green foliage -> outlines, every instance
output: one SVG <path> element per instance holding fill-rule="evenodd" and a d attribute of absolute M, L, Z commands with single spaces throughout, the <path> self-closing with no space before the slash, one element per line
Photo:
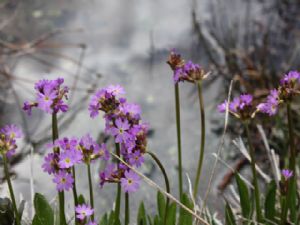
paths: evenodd
<path fill-rule="evenodd" d="M 176 203 L 171 203 L 168 208 L 168 211 L 166 221 L 166 225 L 172 225 L 176 224 Z"/>
<path fill-rule="evenodd" d="M 157 192 L 157 206 L 160 219 L 164 219 L 166 206 L 166 203 L 164 195 L 160 192 Z"/>
<path fill-rule="evenodd" d="M 228 225 L 236 225 L 235 219 L 236 220 L 230 205 L 229 206 L 228 202 L 226 202 L 225 211 L 225 224 Z"/>
<path fill-rule="evenodd" d="M 38 193 L 36 193 L 34 199 L 34 206 L 36 214 L 35 215 L 32 222 L 32 225 L 53 225 L 54 223 L 54 214 L 53 210 L 44 196 Z"/>
<path fill-rule="evenodd" d="M 144 204 L 145 203 L 141 202 L 138 210 L 137 221 L 137 225 L 147 225 L 147 218 L 145 209 Z"/>
<path fill-rule="evenodd" d="M 238 189 L 238 192 L 240 197 L 240 201 L 241 211 L 244 218 L 249 219 L 251 216 L 251 201 L 248 190 L 246 183 L 242 180 L 238 174 L 235 174 L 236 181 Z"/>
<path fill-rule="evenodd" d="M 78 200 L 78 204 L 81 205 L 86 203 L 84 196 L 81 194 L 80 196 L 79 194 Z"/>
<path fill-rule="evenodd" d="M 185 209 L 181 208 L 180 207 L 179 214 L 179 225 L 192 225 L 193 221 L 193 216 L 188 212 Z M 192 202 L 186 193 L 183 193 L 182 198 L 182 203 L 186 206 L 191 209 L 194 207 Z"/>
<path fill-rule="evenodd" d="M 271 221 L 275 221 L 276 209 L 275 210 L 276 200 L 276 189 L 277 189 L 275 181 L 271 181 L 268 186 L 267 193 L 266 191 L 265 208 L 265 217 L 266 219 Z"/>

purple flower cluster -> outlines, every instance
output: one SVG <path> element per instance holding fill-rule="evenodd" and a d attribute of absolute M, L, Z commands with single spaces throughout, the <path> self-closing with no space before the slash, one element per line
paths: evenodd
<path fill-rule="evenodd" d="M 19 128 L 15 125 L 11 124 L 13 125 L 7 125 L 0 129 L 0 154 L 2 155 L 6 155 L 7 157 L 11 157 L 15 153 L 17 146 L 16 142 L 19 137 L 20 139 L 23 135 L 23 134 L 20 128 Z"/>
<path fill-rule="evenodd" d="M 70 190 L 73 186 L 74 179 L 71 173 L 71 168 L 76 165 L 81 163 L 85 163 L 87 164 L 98 158 L 109 160 L 109 153 L 105 144 L 103 144 L 100 146 L 95 142 L 89 134 L 87 134 L 80 139 L 74 138 L 67 138 L 57 139 L 51 147 L 60 150 L 53 153 L 50 153 L 45 156 L 45 160 L 42 166 L 43 170 L 49 174 L 54 174 L 53 182 L 56 183 L 57 191 Z"/>
<path fill-rule="evenodd" d="M 63 99 L 67 99 L 67 94 L 69 90 L 68 86 L 63 86 L 64 80 L 63 78 L 59 78 L 55 80 L 41 80 L 36 83 L 34 89 L 35 87 L 36 93 L 36 98 L 34 102 L 25 101 L 23 106 L 23 110 L 25 110 L 29 116 L 30 114 L 31 116 L 32 108 L 36 107 L 40 109 L 49 114 L 56 113 L 60 111 L 65 112 L 68 110 L 68 107 L 63 100 Z"/>
<path fill-rule="evenodd" d="M 299 94 L 300 74 L 299 72 L 295 71 L 289 71 L 280 81 L 280 86 L 276 89 L 271 90 L 269 95 L 267 96 L 267 100 L 257 106 L 257 110 L 270 116 L 277 114 L 280 104 L 290 101 L 295 95 Z"/>
<path fill-rule="evenodd" d="M 148 131 L 148 124 L 141 122 L 141 108 L 136 104 L 128 103 L 125 98 L 121 97 L 125 92 L 123 88 L 119 85 L 111 85 L 96 92 L 94 96 L 93 95 L 89 106 L 90 116 L 93 118 L 99 114 L 99 111 L 103 111 L 106 124 L 105 132 L 110 135 L 114 136 L 116 142 L 120 147 L 120 153 L 123 159 L 130 165 L 136 167 L 140 167 L 144 161 L 144 154 L 146 151 L 147 140 L 146 135 Z M 100 183 L 102 187 L 106 182 L 115 183 L 121 182 L 124 192 L 133 192 L 138 189 L 140 180 L 138 176 L 126 166 L 120 163 L 119 168 L 113 164 L 109 164 L 104 171 L 100 173 Z"/>
<path fill-rule="evenodd" d="M 228 104 L 227 100 L 226 100 L 218 106 L 218 111 L 222 113 L 224 113 L 226 110 L 227 105 L 228 105 L 229 111 L 232 114 L 237 117 L 241 119 L 247 119 L 252 118 L 255 112 L 255 107 L 253 107 L 253 96 L 249 94 L 243 94 L 238 97 L 236 97 Z"/>
<path fill-rule="evenodd" d="M 173 71 L 173 79 L 175 83 L 177 83 L 186 81 L 194 83 L 207 77 L 208 74 L 205 74 L 203 69 L 197 64 L 193 63 L 192 61 L 188 61 L 187 63 L 182 59 L 180 54 L 176 53 L 177 52 L 173 49 L 170 53 L 167 63 L 168 63 Z"/>

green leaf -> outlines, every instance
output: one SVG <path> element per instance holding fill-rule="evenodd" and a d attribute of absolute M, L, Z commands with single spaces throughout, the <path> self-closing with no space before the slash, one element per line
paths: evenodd
<path fill-rule="evenodd" d="M 274 221 L 274 219 L 276 212 L 275 206 L 276 202 L 276 189 L 277 189 L 275 181 L 274 180 L 269 183 L 266 195 L 265 204 L 265 217 L 269 220 Z"/>
<path fill-rule="evenodd" d="M 153 222 L 151 221 L 153 221 L 149 215 L 147 215 L 147 217 L 149 225 L 153 225 Z"/>
<path fill-rule="evenodd" d="M 107 213 L 105 213 L 100 220 L 99 225 L 109 225 L 108 222 L 108 218 Z"/>
<path fill-rule="evenodd" d="M 289 183 L 289 187 L 288 192 L 289 192 L 287 196 L 287 204 L 290 209 L 290 220 L 294 225 L 297 218 L 296 212 L 297 208 L 297 195 L 296 184 L 295 179 L 291 179 Z"/>
<path fill-rule="evenodd" d="M 36 193 L 34 199 L 34 205 L 36 213 L 33 220 L 32 225 L 53 225 L 54 223 L 54 214 L 53 210 L 44 196 L 38 193 Z"/>
<path fill-rule="evenodd" d="M 154 225 L 163 225 L 163 224 L 160 217 L 157 215 L 156 215 L 154 219 Z"/>
<path fill-rule="evenodd" d="M 166 225 L 176 225 L 176 203 L 173 203 L 169 205 L 167 216 L 166 221 Z"/>
<path fill-rule="evenodd" d="M 145 203 L 141 202 L 138 210 L 137 223 L 137 225 L 147 225 L 147 219 L 145 209 L 144 204 Z"/>
<path fill-rule="evenodd" d="M 110 225 L 114 223 L 115 219 L 115 215 L 114 211 L 111 211 L 110 216 L 109 214 L 108 224 Z"/>
<path fill-rule="evenodd" d="M 157 205 L 160 218 L 163 219 L 165 215 L 166 203 L 164 195 L 160 192 L 157 192 Z"/>
<path fill-rule="evenodd" d="M 86 202 L 84 197 L 81 193 L 78 198 L 78 204 L 81 205 L 86 203 Z"/>
<path fill-rule="evenodd" d="M 226 202 L 225 211 L 225 224 L 228 225 L 236 225 L 235 220 L 235 218 L 231 208 L 229 204 L 227 203 L 229 202 Z"/>
<path fill-rule="evenodd" d="M 248 218 L 250 218 L 251 212 L 251 199 L 250 199 L 248 190 L 247 186 L 243 180 L 242 180 L 238 174 L 235 174 L 238 190 L 240 198 L 240 203 L 243 217 Z"/>
<path fill-rule="evenodd" d="M 180 207 L 179 216 L 179 225 L 192 225 L 193 221 L 193 216 L 188 212 L 185 209 L 181 208 Z M 192 210 L 193 210 L 193 205 L 192 201 L 191 201 L 186 193 L 183 193 L 182 198 L 182 203 L 186 206 Z"/>
<path fill-rule="evenodd" d="M 19 206 L 18 211 L 20 218 L 21 221 L 22 217 L 25 205 L 25 200 L 22 200 Z"/>

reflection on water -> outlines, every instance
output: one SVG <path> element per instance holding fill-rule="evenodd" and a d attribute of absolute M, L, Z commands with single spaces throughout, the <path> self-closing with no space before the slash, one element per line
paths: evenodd
<path fill-rule="evenodd" d="M 165 62 L 170 48 L 175 47 L 184 54 L 186 58 L 195 57 L 195 49 L 193 52 L 193 38 L 191 34 L 191 4 L 186 0 L 166 1 L 161 0 L 147 1 L 130 0 L 126 1 L 99 1 L 91 0 L 84 3 L 78 0 L 70 1 L 40 1 L 36 0 L 29 6 L 21 6 L 26 10 L 20 14 L 27 20 L 16 19 L 25 38 L 30 39 L 54 27 L 58 27 L 71 30 L 50 39 L 51 47 L 29 57 L 19 58 L 13 70 L 14 75 L 28 80 L 14 83 L 14 88 L 18 93 L 21 101 L 32 97 L 33 87 L 32 81 L 44 77 L 52 78 L 57 75 L 65 78 L 70 86 L 74 85 L 74 77 L 79 78 L 72 96 L 71 110 L 78 109 L 79 104 L 82 109 L 72 116 L 72 123 L 66 122 L 63 130 L 60 135 L 79 136 L 89 132 L 96 138 L 104 127 L 103 120 L 93 120 L 89 118 L 87 108 L 86 90 L 92 88 L 100 88 L 106 85 L 119 83 L 125 87 L 129 101 L 139 103 L 142 107 L 144 120 L 149 122 L 155 134 L 149 139 L 149 148 L 158 155 L 165 166 L 171 181 L 172 191 L 177 196 L 176 153 L 176 137 L 173 89 L 173 83 L 170 69 Z M 200 133 L 199 109 L 196 96 L 192 95 L 194 86 L 188 84 L 181 84 L 183 151 L 184 171 L 193 179 L 195 175 L 196 165 L 199 151 Z M 51 177 L 41 171 L 42 156 L 34 155 L 33 160 L 34 190 L 46 194 L 49 199 L 54 199 L 56 195 L 55 188 L 51 181 Z M 97 213 L 102 214 L 113 206 L 114 186 L 108 184 L 102 190 L 98 186 L 98 170 L 104 165 L 93 165 Z M 49 131 L 50 117 L 36 112 L 32 117 L 26 119 L 29 133 L 34 141 L 40 141 Z M 16 191 L 23 194 L 25 199 L 30 200 L 30 191 L 29 178 L 31 174 L 30 165 L 31 160 L 28 156 L 24 161 L 15 167 L 18 177 L 14 184 Z M 210 131 L 210 124 L 208 123 L 207 145 L 202 179 L 200 184 L 202 197 L 207 185 L 208 175 L 211 168 L 213 159 L 211 155 L 216 149 L 217 139 Z M 144 200 L 149 208 L 154 208 L 156 192 L 144 182 L 141 189 L 135 194 L 131 196 L 131 204 L 134 209 L 140 200 Z M 218 84 L 214 84 L 205 90 L 205 102 L 208 122 L 214 111 L 214 101 Z M 80 166 L 77 173 L 80 178 L 77 185 L 80 193 L 88 197 L 88 185 L 85 168 Z M 160 172 L 148 161 L 142 170 L 162 186 L 164 185 Z M 4 111 L 10 113 L 10 122 L 21 122 L 20 114 L 15 110 L 15 106 L 12 102 Z M 77 65 L 61 57 L 55 56 L 51 52 L 59 53 L 79 61 L 81 56 L 83 65 L 79 71 Z M 84 51 L 69 46 L 69 44 L 85 43 L 86 47 Z M 205 6 L 203 0 L 199 10 L 204 16 Z M 95 71 L 99 71 L 103 75 L 99 80 Z M 39 145 L 39 152 L 45 152 L 44 148 Z M 64 48 L 54 49 L 58 43 Z M 68 193 L 66 199 L 72 199 L 71 193 Z M 209 202 L 213 204 L 216 199 L 212 197 Z M 185 189 L 189 187 L 185 177 Z M 79 28 L 83 30 L 73 31 Z"/>

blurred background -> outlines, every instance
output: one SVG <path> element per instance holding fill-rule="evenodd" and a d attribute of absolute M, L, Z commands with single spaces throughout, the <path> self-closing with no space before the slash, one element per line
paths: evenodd
<path fill-rule="evenodd" d="M 171 1 L 155 0 L 150 1 L 142 0 L 113 1 L 97 0 L 54 0 L 50 1 L 36 0 L 0 0 L 0 125 L 11 123 L 21 125 L 26 136 L 16 156 L 12 161 L 11 172 L 15 178 L 14 185 L 18 199 L 27 199 L 29 208 L 33 191 L 43 192 L 50 199 L 54 199 L 56 195 L 55 187 L 50 177 L 42 171 L 41 166 L 46 149 L 45 144 L 51 141 L 51 117 L 35 110 L 30 118 L 21 109 L 24 100 L 34 99 L 34 84 L 39 78 L 54 79 L 62 76 L 71 89 L 69 99 L 70 110 L 59 118 L 60 136 L 80 136 L 89 133 L 100 141 L 110 139 L 103 134 L 104 122 L 100 117 L 92 121 L 87 110 L 90 95 L 97 90 L 109 84 L 122 84 L 125 88 L 129 101 L 140 104 L 143 110 L 143 120 L 150 123 L 149 148 L 159 156 L 171 180 L 172 191 L 177 197 L 177 150 L 173 80 L 171 71 L 166 62 L 169 51 L 174 47 L 186 59 L 191 59 L 211 72 L 211 76 L 204 82 L 204 95 L 207 118 L 207 135 L 205 160 L 200 186 L 200 196 L 204 196 L 214 158 L 211 153 L 216 152 L 224 121 L 224 117 L 216 112 L 216 105 L 226 97 L 230 80 L 234 80 L 233 93 L 248 92 L 254 94 L 256 100 L 263 99 L 268 93 L 268 89 L 275 87 L 279 79 L 286 71 L 300 68 L 300 0 L 175 0 Z M 189 84 L 181 84 L 181 95 L 183 154 L 184 173 L 194 179 L 199 151 L 200 133 L 199 109 L 195 86 Z M 226 194 L 233 173 L 221 163 L 217 169 L 217 175 L 213 182 L 213 190 L 209 197 L 209 207 L 222 218 L 222 205 L 219 199 Z M 247 171 L 247 161 L 239 151 L 232 145 L 231 140 L 242 134 L 241 127 L 232 120 L 222 157 L 234 168 L 243 171 Z M 102 190 L 98 184 L 98 173 L 104 166 L 100 164 L 93 164 L 94 186 L 96 194 L 96 212 L 102 214 L 113 207 L 115 187 L 106 184 Z M 268 125 L 269 121 L 263 121 L 272 147 L 280 154 L 285 154 L 285 131 L 281 129 L 285 122 L 278 119 L 272 129 Z M 147 207 L 154 210 L 156 192 L 144 182 L 140 189 L 131 199 L 132 208 L 136 208 L 140 200 L 144 200 Z M 161 173 L 148 158 L 141 171 L 162 186 L 164 182 Z M 77 172 L 80 177 L 78 184 L 78 191 L 87 196 L 88 188 L 84 167 Z M 255 142 L 260 162 L 265 162 L 265 156 L 260 137 L 256 135 Z M 8 196 L 2 170 L 0 174 L 1 183 L 0 192 L 1 196 Z M 185 190 L 188 190 L 188 179 L 185 175 Z M 300 130 L 298 120 L 295 116 L 296 127 Z M 262 164 L 262 168 L 268 168 L 268 164 Z M 262 122 L 263 118 L 258 118 L 258 123 Z M 28 218 L 31 212 L 27 210 Z"/>

